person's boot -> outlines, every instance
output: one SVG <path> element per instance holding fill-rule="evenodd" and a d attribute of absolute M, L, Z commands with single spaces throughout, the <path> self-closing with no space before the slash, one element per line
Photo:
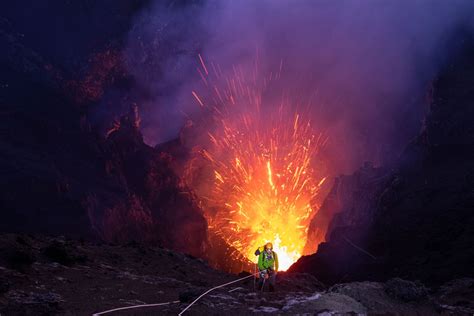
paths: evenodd
<path fill-rule="evenodd" d="M 263 286 L 263 282 L 258 282 L 257 285 L 256 289 L 257 291 L 261 291 Z"/>

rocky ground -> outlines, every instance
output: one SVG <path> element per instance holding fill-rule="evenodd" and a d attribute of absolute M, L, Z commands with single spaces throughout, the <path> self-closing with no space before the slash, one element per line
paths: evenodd
<path fill-rule="evenodd" d="M 0 315 L 87 315 L 119 307 L 166 302 L 176 302 L 169 305 L 114 312 L 113 315 L 137 315 L 178 314 L 191 300 L 212 287 L 231 281 L 243 276 L 230 275 L 212 269 L 202 260 L 161 248 L 149 248 L 133 244 L 122 246 L 107 244 L 96 244 L 59 237 L 50 237 L 26 235 L 4 234 L 0 236 Z M 327 287 L 310 275 L 299 273 L 280 273 L 277 282 L 277 293 L 254 292 L 252 278 L 211 292 L 191 308 L 187 313 L 213 315 L 221 314 L 237 315 L 274 313 L 279 314 L 352 315 L 359 314 L 388 315 L 471 315 L 474 311 L 474 279 L 457 279 L 438 288 L 426 288 L 423 284 L 394 278 L 384 283 L 374 282 L 353 282 Z"/>

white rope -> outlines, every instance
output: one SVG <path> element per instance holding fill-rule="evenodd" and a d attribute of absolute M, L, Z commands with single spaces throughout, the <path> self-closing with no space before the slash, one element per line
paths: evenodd
<path fill-rule="evenodd" d="M 263 271 L 256 272 L 245 277 L 226 283 L 212 288 L 203 293 L 182 310 L 177 316 L 180 316 L 186 311 L 194 304 L 200 299 L 207 294 L 216 289 L 224 287 L 231 284 L 236 283 L 251 277 L 255 277 L 257 275 L 267 270 L 261 270 Z M 149 307 L 160 306 L 179 303 L 181 301 L 173 301 L 169 302 L 152 304 L 144 304 L 118 308 L 105 311 L 93 314 L 92 316 L 97 316 L 116 311 L 138 308 Z M 265 284 L 265 278 L 263 281 L 263 285 Z M 255 285 L 255 279 L 254 281 L 254 287 Z M 233 291 L 237 289 L 231 290 Z M 256 266 L 255 269 L 256 271 Z M 262 288 L 263 291 L 263 286 Z"/>
<path fill-rule="evenodd" d="M 129 309 L 148 307 L 162 306 L 165 305 L 175 304 L 180 302 L 178 299 L 177 301 L 165 302 L 164 303 L 148 304 L 137 305 L 125 307 L 117 308 L 97 313 L 95 313 L 91 316 L 97 316 L 112 312 Z M 259 273 L 255 273 L 248 276 L 229 282 L 212 288 L 207 291 L 201 295 L 192 302 L 184 309 L 179 313 L 179 316 L 180 316 L 201 298 L 210 292 L 214 290 L 243 280 L 252 277 Z"/>
<path fill-rule="evenodd" d="M 226 286 L 243 280 L 252 277 L 254 277 L 257 273 L 244 277 L 230 282 L 211 288 L 202 294 L 198 297 L 185 308 L 177 315 L 180 316 L 186 311 L 201 298 L 210 292 L 216 289 L 221 288 Z"/>
<path fill-rule="evenodd" d="M 242 289 L 241 287 L 237 287 L 237 288 L 232 289 L 227 292 L 230 293 L 231 293 L 237 290 Z"/>
<path fill-rule="evenodd" d="M 132 306 L 117 308 L 93 314 L 93 316 L 103 315 L 104 314 L 116 311 L 124 310 L 129 309 L 139 308 L 148 307 L 161 306 L 166 305 L 179 303 L 180 301 L 178 300 L 176 301 L 167 302 L 163 303 L 149 304 L 136 305 Z"/>

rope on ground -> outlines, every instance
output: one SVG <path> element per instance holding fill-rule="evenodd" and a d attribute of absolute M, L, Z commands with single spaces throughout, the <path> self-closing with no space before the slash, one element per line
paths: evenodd
<path fill-rule="evenodd" d="M 352 243 L 351 241 L 344 236 L 343 237 L 346 241 L 347 242 L 352 246 L 362 252 L 369 256 L 373 259 L 376 260 L 377 258 L 365 250 Z"/>
<path fill-rule="evenodd" d="M 117 311 L 131 309 L 149 307 L 161 306 L 180 303 L 180 302 L 181 301 L 178 300 L 174 301 L 166 302 L 162 303 L 148 304 L 136 305 L 118 308 L 113 309 L 101 312 L 95 313 L 91 316 L 97 316 Z M 180 316 L 201 298 L 210 292 L 216 289 L 224 287 L 231 284 L 236 283 L 248 278 L 256 276 L 259 272 L 258 272 L 236 280 L 217 286 L 212 288 L 205 292 L 188 305 L 188 306 L 179 313 L 179 316 Z M 239 288 L 234 289 L 235 290 Z"/>
<path fill-rule="evenodd" d="M 212 291 L 216 289 L 224 287 L 231 284 L 236 283 L 245 279 L 252 277 L 253 277 L 258 273 L 255 273 L 239 279 L 223 284 L 212 288 L 208 290 L 202 294 L 198 297 L 185 308 L 177 315 L 180 316 L 186 311 L 194 304 L 200 299 L 207 294 Z"/>
<path fill-rule="evenodd" d="M 117 311 L 129 309 L 139 308 L 148 307 L 160 306 L 174 304 L 181 302 L 178 300 L 176 301 L 167 302 L 163 303 L 149 304 L 136 305 L 132 306 L 117 308 L 93 314 L 93 316 L 103 315 L 104 314 Z"/>
<path fill-rule="evenodd" d="M 228 293 L 231 293 L 237 290 L 242 289 L 241 287 L 236 287 L 238 288 L 234 288 L 228 291 Z"/>

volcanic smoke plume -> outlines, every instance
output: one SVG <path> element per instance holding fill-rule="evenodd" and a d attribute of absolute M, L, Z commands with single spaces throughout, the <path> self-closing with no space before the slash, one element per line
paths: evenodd
<path fill-rule="evenodd" d="M 334 175 L 351 172 L 365 161 L 374 161 L 375 166 L 395 160 L 402 148 L 418 132 L 424 109 L 424 95 L 430 80 L 447 55 L 446 42 L 454 31 L 472 24 L 468 13 L 473 5 L 470 1 L 438 2 L 384 2 L 278 1 L 208 1 L 185 4 L 177 2 L 152 6 L 138 16 L 129 36 L 125 57 L 128 67 L 142 90 L 143 133 L 147 143 L 156 144 L 175 138 L 188 120 L 182 144 L 191 153 L 178 169 L 184 183 L 195 195 L 209 224 L 209 231 L 225 241 L 235 254 L 251 259 L 255 248 L 265 241 L 274 241 L 286 267 L 302 255 L 306 243 L 308 226 L 328 188 Z"/>

